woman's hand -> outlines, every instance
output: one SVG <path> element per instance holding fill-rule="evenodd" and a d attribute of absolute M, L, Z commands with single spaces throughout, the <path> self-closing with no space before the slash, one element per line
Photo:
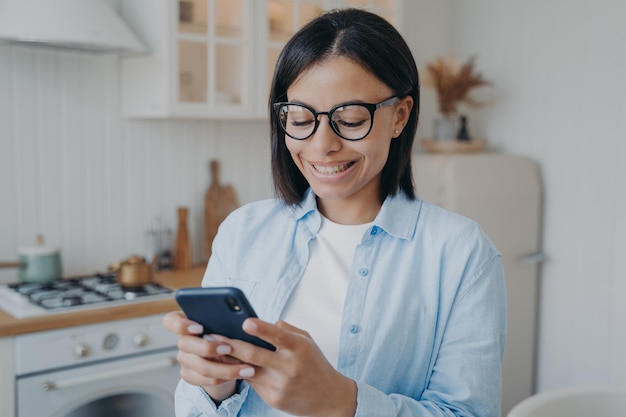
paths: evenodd
<path fill-rule="evenodd" d="M 177 358 L 181 366 L 181 378 L 192 385 L 202 386 L 211 397 L 218 403 L 234 394 L 236 389 L 236 379 L 241 378 L 241 375 L 248 375 L 253 372 L 253 368 L 237 359 L 227 356 L 233 351 L 229 344 L 218 341 L 211 336 L 198 337 L 202 332 L 202 326 L 197 323 L 186 318 L 183 312 L 177 311 L 165 314 L 163 321 L 164 327 L 170 331 L 179 335 Z"/>
<path fill-rule="evenodd" d="M 247 319 L 243 325 L 243 330 L 272 344 L 277 348 L 275 352 L 238 340 L 215 336 L 217 340 L 229 344 L 232 348 L 230 355 L 244 363 L 254 365 L 254 375 L 243 376 L 268 405 L 292 414 L 324 417 L 339 416 L 351 417 L 355 415 L 357 390 L 355 382 L 336 371 L 326 358 L 307 332 L 281 321 L 276 324 L 272 324 L 256 319 Z"/>

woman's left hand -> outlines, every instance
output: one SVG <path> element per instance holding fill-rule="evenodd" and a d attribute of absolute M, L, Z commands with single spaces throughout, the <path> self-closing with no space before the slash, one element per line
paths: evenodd
<path fill-rule="evenodd" d="M 272 407 L 293 414 L 300 415 L 332 417 L 330 416 L 353 417 L 356 411 L 356 400 L 357 392 L 356 383 L 335 370 L 308 333 L 283 321 L 273 324 L 256 319 L 247 319 L 243 325 L 243 330 L 276 346 L 276 351 L 272 351 L 241 341 L 218 336 L 221 341 L 229 344 L 232 348 L 230 355 L 246 363 L 254 366 L 254 375 L 245 378 L 265 402 Z"/>

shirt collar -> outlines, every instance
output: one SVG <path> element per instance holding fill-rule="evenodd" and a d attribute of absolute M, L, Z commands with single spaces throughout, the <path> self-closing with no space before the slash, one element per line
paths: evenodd
<path fill-rule="evenodd" d="M 421 206 L 421 200 L 411 201 L 404 193 L 400 192 L 396 195 L 387 197 L 374 221 L 374 226 L 378 226 L 391 235 L 400 238 L 408 239 L 412 238 L 415 232 L 418 217 Z M 305 220 L 312 233 L 317 234 L 321 225 L 321 215 L 317 209 L 316 196 L 310 187 L 306 192 L 301 205 L 293 207 L 293 214 L 296 221 Z"/>
<path fill-rule="evenodd" d="M 310 231 L 314 235 L 316 235 L 320 229 L 322 220 L 321 215 L 317 208 L 316 196 L 315 195 L 310 187 L 306 192 L 301 204 L 292 207 L 293 211 L 292 211 L 295 221 L 304 221 Z"/>
<path fill-rule="evenodd" d="M 410 200 L 403 192 L 399 192 L 394 196 L 389 195 L 385 200 L 379 212 L 374 221 L 374 225 L 381 228 L 391 235 L 399 238 L 410 239 L 414 236 L 418 218 L 422 203 L 419 199 L 414 201 Z"/>

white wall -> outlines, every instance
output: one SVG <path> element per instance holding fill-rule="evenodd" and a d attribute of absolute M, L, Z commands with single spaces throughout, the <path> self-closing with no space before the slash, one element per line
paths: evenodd
<path fill-rule="evenodd" d="M 443 1 L 451 9 L 448 35 L 452 34 L 451 49 L 461 61 L 476 53 L 478 69 L 495 84 L 478 95 L 494 99 L 494 106 L 470 112 L 471 128 L 477 136 L 485 136 L 493 147 L 512 153 L 527 155 L 541 163 L 545 182 L 545 215 L 544 248 L 549 260 L 544 265 L 542 278 L 539 344 L 538 390 L 542 391 L 559 387 L 592 383 L 626 383 L 626 282 L 624 268 L 626 249 L 626 97 L 626 2 L 619 0 L 550 0 L 505 1 L 499 0 Z M 411 41 L 418 56 L 422 44 L 416 36 Z M 426 2 L 420 1 L 411 7 L 418 9 Z M 419 58 L 430 61 L 435 55 Z M 413 20 L 414 10 L 406 14 Z"/>
<path fill-rule="evenodd" d="M 65 275 L 85 274 L 105 270 L 109 264 L 135 253 L 147 255 L 151 248 L 146 232 L 160 217 L 176 232 L 176 206 L 189 206 L 193 256 L 196 262 L 202 259 L 202 224 L 203 197 L 210 180 L 208 161 L 217 157 L 222 163 L 221 180 L 234 186 L 242 203 L 272 196 L 269 175 L 269 141 L 264 124 L 251 122 L 233 123 L 201 121 L 139 121 L 120 118 L 118 58 L 0 45 L 0 261 L 17 260 L 18 247 L 33 246 L 36 234 L 42 233 L 49 245 L 60 246 Z M 17 270 L 0 270 L 0 281 L 17 280 Z"/>

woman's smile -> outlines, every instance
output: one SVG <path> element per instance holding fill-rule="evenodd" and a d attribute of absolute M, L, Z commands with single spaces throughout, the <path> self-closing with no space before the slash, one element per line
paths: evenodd
<path fill-rule="evenodd" d="M 318 163 L 310 162 L 309 165 L 318 173 L 323 175 L 330 176 L 347 171 L 351 167 L 357 162 L 352 161 L 341 163 Z"/>

